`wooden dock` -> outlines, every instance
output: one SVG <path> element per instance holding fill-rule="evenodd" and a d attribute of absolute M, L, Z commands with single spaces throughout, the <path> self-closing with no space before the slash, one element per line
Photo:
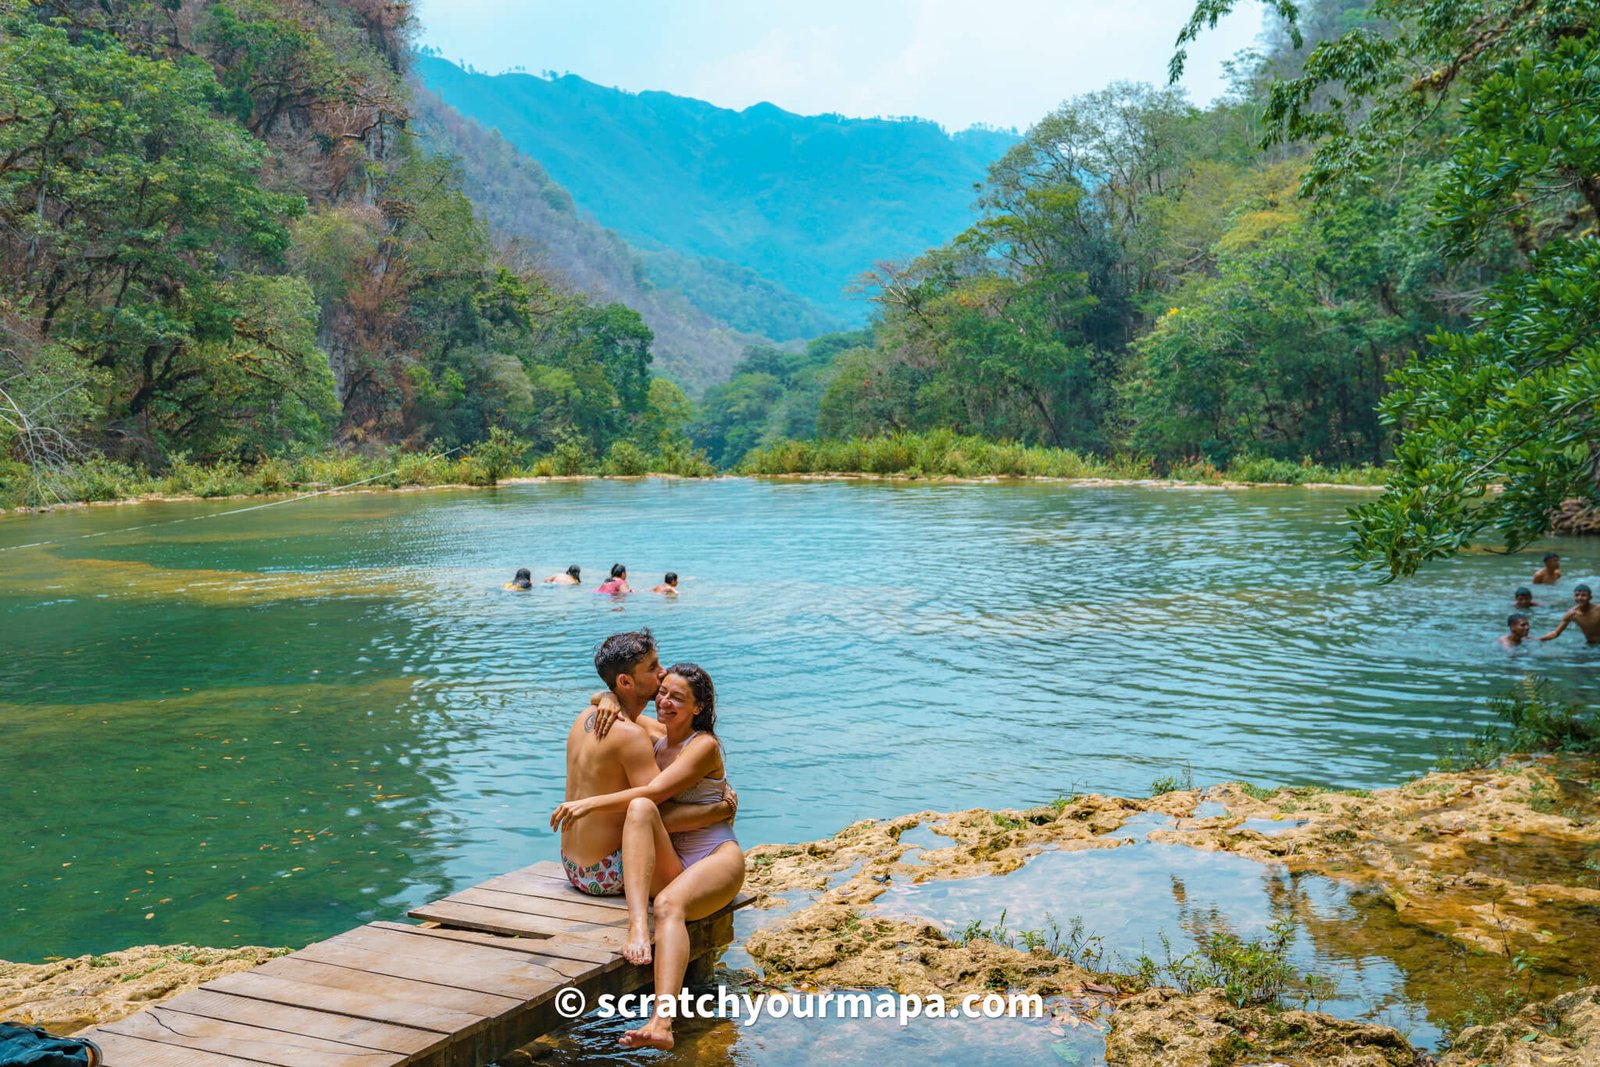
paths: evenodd
<path fill-rule="evenodd" d="M 570 886 L 559 863 L 544 862 L 500 876 L 409 912 L 426 925 L 376 921 L 244 972 L 226 976 L 138 1013 L 83 1033 L 105 1052 L 105 1067 L 480 1067 L 568 1021 L 554 1009 L 557 991 L 575 985 L 592 1008 L 599 995 L 633 992 L 651 985 L 651 968 L 629 965 L 620 954 L 627 926 L 623 899 L 588 897 Z M 732 912 L 754 899 L 743 893 L 727 909 L 690 925 L 692 971 L 732 937 Z"/>

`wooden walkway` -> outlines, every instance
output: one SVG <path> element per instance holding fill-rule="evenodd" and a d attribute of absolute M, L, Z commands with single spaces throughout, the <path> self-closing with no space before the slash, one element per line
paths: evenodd
<path fill-rule="evenodd" d="M 480 1067 L 564 1023 L 553 1002 L 558 991 L 570 985 L 582 990 L 590 1007 L 601 993 L 623 994 L 650 986 L 650 968 L 630 965 L 620 957 L 627 922 L 622 898 L 593 898 L 572 889 L 559 864 L 547 862 L 510 872 L 410 912 L 428 925 L 376 921 L 242 973 L 229 975 L 121 1020 L 85 1032 L 105 1053 L 105 1067 Z M 728 909 L 690 925 L 691 959 L 701 961 L 732 937 L 732 912 L 754 898 L 742 893 Z"/>

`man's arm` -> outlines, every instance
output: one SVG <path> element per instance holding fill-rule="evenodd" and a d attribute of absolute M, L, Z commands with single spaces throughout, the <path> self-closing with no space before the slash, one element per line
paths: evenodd
<path fill-rule="evenodd" d="M 723 799 L 711 804 L 684 804 L 670 802 L 661 806 L 660 811 L 664 827 L 670 832 L 679 832 L 701 828 L 732 820 L 736 817 L 738 798 L 731 786 L 725 785 Z"/>
<path fill-rule="evenodd" d="M 1564 615 L 1556 629 L 1549 633 L 1540 637 L 1539 641 L 1546 641 L 1551 640 L 1559 636 L 1567 627 L 1569 623 L 1573 620 L 1575 613 L 1575 609 L 1569 611 Z"/>

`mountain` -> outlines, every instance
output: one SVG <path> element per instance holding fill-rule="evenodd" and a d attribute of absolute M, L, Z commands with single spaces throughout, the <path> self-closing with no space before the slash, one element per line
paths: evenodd
<path fill-rule="evenodd" d="M 765 102 L 738 112 L 662 92 L 631 93 L 600 87 L 573 75 L 550 79 L 522 74 L 484 75 L 433 56 L 420 55 L 413 69 L 416 77 L 462 114 L 498 131 L 566 188 L 586 212 L 645 251 L 680 253 L 670 266 L 652 261 L 650 274 L 693 290 L 676 272 L 687 258 L 741 266 L 852 324 L 865 321 L 866 306 L 843 289 L 878 261 L 911 256 L 949 240 L 972 222 L 973 185 L 1017 138 L 1013 133 L 978 129 L 950 135 L 933 122 L 795 115 Z M 715 264 L 698 272 L 701 281 L 727 280 L 728 268 Z"/>
<path fill-rule="evenodd" d="M 422 86 L 413 84 L 412 126 L 427 149 L 457 159 L 465 192 L 499 239 L 512 241 L 519 253 L 575 291 L 633 307 L 654 333 L 654 370 L 697 394 L 709 385 L 723 381 L 748 346 L 827 333 L 835 323 L 805 301 L 756 278 L 746 292 L 734 292 L 736 278 L 721 285 L 703 279 L 704 269 L 671 253 L 658 254 L 671 260 L 666 269 L 716 296 L 707 303 L 726 309 L 758 308 L 779 324 L 799 324 L 802 332 L 767 331 L 768 323 L 750 314 L 712 315 L 675 288 L 657 284 L 649 278 L 644 257 L 615 233 L 580 215 L 570 193 L 552 180 L 539 163 L 525 156 L 497 133 L 467 119 Z M 739 320 L 744 330 L 728 324 Z"/>

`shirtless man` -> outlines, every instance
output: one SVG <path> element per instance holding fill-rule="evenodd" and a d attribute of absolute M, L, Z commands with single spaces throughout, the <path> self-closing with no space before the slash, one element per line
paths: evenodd
<path fill-rule="evenodd" d="M 1534 601 L 1532 591 L 1525 587 L 1520 587 L 1514 591 L 1514 606 L 1517 611 L 1524 612 L 1539 605 Z"/>
<path fill-rule="evenodd" d="M 569 730 L 566 746 L 567 778 L 564 800 L 584 799 L 650 784 L 659 771 L 653 752 L 653 735 L 666 733 L 659 723 L 639 718 L 665 677 L 652 634 L 648 630 L 611 635 L 595 654 L 595 666 L 621 711 L 609 729 L 596 730 L 600 711 L 593 703 L 578 714 Z M 580 891 L 593 895 L 623 895 L 621 843 L 626 811 L 596 813 L 562 827 L 561 856 L 570 882 Z M 715 804 L 666 804 L 661 807 L 662 822 L 669 832 L 707 827 L 734 817 L 736 800 L 726 798 Z"/>
<path fill-rule="evenodd" d="M 545 584 L 576 585 L 580 584 L 581 578 L 581 572 L 578 565 L 572 565 L 563 573 L 552 575 L 543 580 Z"/>
<path fill-rule="evenodd" d="M 678 575 L 674 572 L 667 572 L 662 583 L 655 586 L 651 591 L 652 593 L 674 597 L 678 596 Z"/>
<path fill-rule="evenodd" d="M 1600 607 L 1596 607 L 1592 602 L 1592 592 L 1587 584 L 1579 584 L 1573 589 L 1574 607 L 1565 614 L 1555 630 L 1543 636 L 1538 640 L 1547 641 L 1556 638 L 1565 630 L 1569 623 L 1576 623 L 1585 636 L 1588 644 L 1593 645 L 1600 644 Z"/>
<path fill-rule="evenodd" d="M 1543 565 L 1535 574 L 1532 579 L 1533 584 L 1555 584 L 1561 578 L 1560 559 L 1559 553 L 1549 552 L 1543 556 Z"/>
<path fill-rule="evenodd" d="M 1508 617 L 1507 622 L 1509 633 L 1498 638 L 1498 643 L 1507 650 L 1513 650 L 1523 645 L 1529 635 L 1530 623 L 1528 618 L 1525 614 L 1515 613 Z"/>

